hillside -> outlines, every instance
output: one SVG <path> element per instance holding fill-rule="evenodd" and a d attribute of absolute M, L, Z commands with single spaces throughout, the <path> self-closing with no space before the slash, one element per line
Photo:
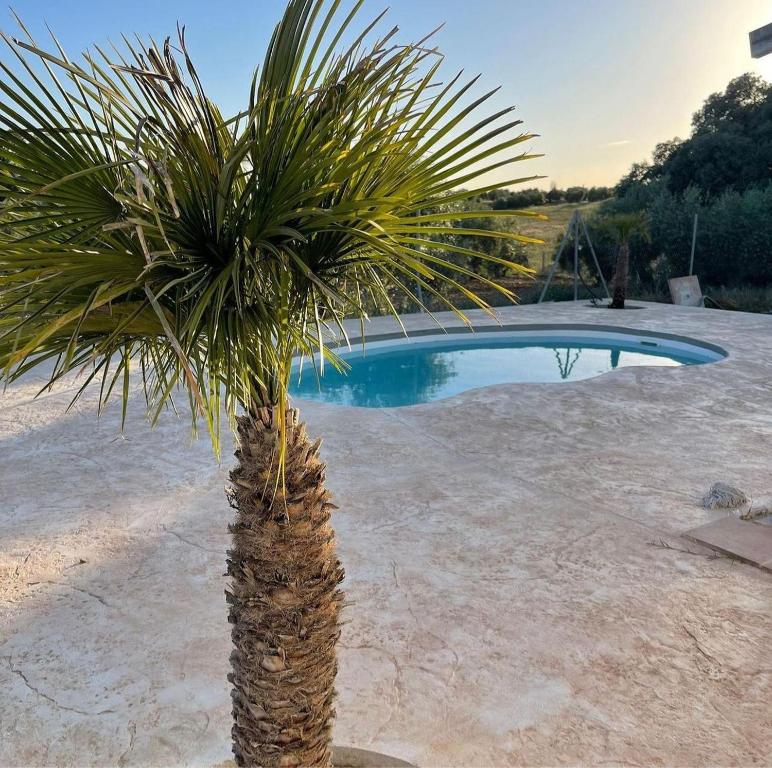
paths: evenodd
<path fill-rule="evenodd" d="M 516 220 L 517 229 L 521 234 L 544 240 L 544 245 L 535 245 L 527 246 L 527 253 L 530 267 L 539 271 L 544 267 L 549 268 L 558 243 L 565 232 L 574 211 L 579 209 L 584 216 L 589 216 L 600 206 L 601 202 L 589 203 L 563 203 L 537 206 L 526 209 L 549 216 L 549 221 L 523 218 Z"/>

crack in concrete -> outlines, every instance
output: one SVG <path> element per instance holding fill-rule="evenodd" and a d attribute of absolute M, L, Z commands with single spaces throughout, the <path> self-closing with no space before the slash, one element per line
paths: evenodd
<path fill-rule="evenodd" d="M 393 577 L 396 589 L 402 592 L 409 613 L 415 625 L 417 630 L 439 643 L 441 647 L 450 652 L 453 656 L 453 660 L 447 680 L 443 680 L 438 673 L 427 668 L 419 667 L 425 671 L 439 678 L 447 686 L 452 684 L 461 665 L 461 660 L 458 653 L 444 638 L 428 629 L 419 621 L 414 609 L 410 595 L 407 589 L 402 587 L 398 573 L 398 567 L 396 561 L 392 560 L 391 562 Z M 413 648 L 412 642 L 408 650 L 408 658 L 412 660 Z"/>
<path fill-rule="evenodd" d="M 196 548 L 202 551 L 225 556 L 225 551 L 206 547 L 184 537 L 177 532 L 162 525 L 162 529 L 164 532 L 173 536 L 183 543 Z"/>
<path fill-rule="evenodd" d="M 384 522 L 367 530 L 371 533 L 381 531 L 390 528 L 407 525 L 414 519 L 421 516 L 425 517 L 431 514 L 431 505 L 427 503 L 421 503 L 418 510 L 392 521 Z"/>
<path fill-rule="evenodd" d="M 373 742 L 377 741 L 386 731 L 402 707 L 402 702 L 405 695 L 405 690 L 403 682 L 403 669 L 396 655 L 390 651 L 381 646 L 365 642 L 361 644 L 352 646 L 348 646 L 341 643 L 341 647 L 350 650 L 371 650 L 381 654 L 390 662 L 394 669 L 394 675 L 392 683 L 394 701 L 389 705 L 389 714 L 387 718 L 377 729 L 372 738 Z"/>
<path fill-rule="evenodd" d="M 112 607 L 101 595 L 92 592 L 84 588 L 80 587 L 64 582 L 60 582 L 52 580 L 42 580 L 44 581 L 28 582 L 28 586 L 35 586 L 41 584 L 49 584 L 68 588 L 86 595 L 96 600 L 106 607 L 111 609 Z"/>
<path fill-rule="evenodd" d="M 10 671 L 21 679 L 27 688 L 59 709 L 87 716 L 94 716 L 114 713 L 114 710 L 108 709 L 96 712 L 92 712 L 69 706 L 62 704 L 52 697 L 40 690 L 31 683 L 22 670 L 14 667 L 11 656 L 5 656 Z"/>
<path fill-rule="evenodd" d="M 22 562 L 17 565 L 14 571 L 14 577 L 18 577 L 21 569 L 29 560 L 35 549 L 29 551 L 25 557 L 23 558 Z"/>
<path fill-rule="evenodd" d="M 720 662 L 713 656 L 704 650 L 695 634 L 691 631 L 684 625 L 681 626 L 685 632 L 693 641 L 697 650 L 709 661 L 717 665 L 720 669 L 722 666 Z"/>
<path fill-rule="evenodd" d="M 565 566 L 563 564 L 561 559 L 566 553 L 574 548 L 577 543 L 593 536 L 603 529 L 606 524 L 602 524 L 594 527 L 589 531 L 576 537 L 566 544 L 558 548 L 553 551 L 553 563 L 558 570 L 563 570 Z"/>
<path fill-rule="evenodd" d="M 129 738 L 129 744 L 126 750 L 119 756 L 117 763 L 118 766 L 124 766 L 129 755 L 133 751 L 136 735 L 136 723 L 131 720 L 128 726 Z"/>

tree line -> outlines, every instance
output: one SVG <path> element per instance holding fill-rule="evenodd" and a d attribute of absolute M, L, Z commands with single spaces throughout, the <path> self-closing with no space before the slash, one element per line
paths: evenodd
<path fill-rule="evenodd" d="M 536 188 L 528 188 L 519 190 L 499 189 L 490 191 L 482 195 L 482 200 L 489 202 L 492 208 L 500 210 L 521 208 L 562 203 L 596 202 L 610 198 L 614 193 L 614 188 L 606 186 L 572 186 L 565 189 L 561 189 L 554 185 L 548 191 Z"/>
<path fill-rule="evenodd" d="M 606 269 L 610 269 L 614 248 L 613 241 L 604 233 L 603 220 L 611 215 L 641 212 L 649 219 L 648 237 L 636 236 L 631 243 L 631 271 L 640 288 L 665 289 L 667 278 L 688 273 L 694 215 L 698 216 L 695 271 L 705 286 L 770 286 L 772 280 L 772 85 L 755 74 L 745 74 L 732 80 L 723 91 L 711 94 L 693 116 L 689 138 L 677 138 L 657 144 L 650 160 L 635 163 L 615 188 L 615 196 L 603 204 L 589 225 L 597 241 L 597 249 Z"/>
<path fill-rule="evenodd" d="M 586 219 L 603 273 L 609 280 L 614 273 L 620 249 L 618 223 L 633 215 L 646 224 L 635 228 L 628 241 L 630 292 L 667 296 L 667 279 L 688 274 L 694 217 L 698 216 L 695 269 L 704 287 L 767 289 L 772 283 L 772 85 L 756 75 L 745 74 L 730 81 L 724 90 L 710 95 L 693 116 L 688 138 L 674 138 L 656 145 L 650 159 L 635 163 L 615 187 L 574 186 L 564 189 L 498 189 L 484 193 L 478 200 L 494 210 L 534 208 L 553 204 L 601 201 L 599 207 Z M 517 242 L 466 234 L 441 236 L 450 245 L 522 264 L 528 263 L 528 249 Z M 499 263 L 449 252 L 447 258 L 492 279 L 506 278 L 510 271 Z M 464 221 L 472 230 L 517 230 L 519 220 L 481 217 Z M 596 274 L 589 249 L 581 248 L 584 276 L 588 283 Z M 574 245 L 569 242 L 564 267 L 569 270 Z M 448 217 L 460 206 L 470 206 L 469 202 L 447 205 Z M 556 251 L 563 234 L 553 243 Z"/>

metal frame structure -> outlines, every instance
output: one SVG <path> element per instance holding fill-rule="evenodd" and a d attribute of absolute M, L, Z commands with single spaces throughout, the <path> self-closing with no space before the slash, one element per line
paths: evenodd
<path fill-rule="evenodd" d="M 573 236 L 574 248 L 573 271 L 574 301 L 578 300 L 580 228 L 583 232 L 590 250 L 604 290 L 608 299 L 612 299 L 608 287 L 599 264 L 586 224 L 579 210 L 575 210 L 570 221 L 560 246 L 557 252 L 547 279 L 542 290 L 538 303 L 542 303 L 555 274 L 564 250 L 569 241 Z"/>

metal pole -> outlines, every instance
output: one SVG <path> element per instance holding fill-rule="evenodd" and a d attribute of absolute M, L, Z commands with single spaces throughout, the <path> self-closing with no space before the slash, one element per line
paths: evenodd
<path fill-rule="evenodd" d="M 578 301 L 578 284 L 579 254 L 579 232 L 578 211 L 575 211 L 573 216 L 574 242 L 574 302 Z"/>
<path fill-rule="evenodd" d="M 568 240 L 571 230 L 571 224 L 569 224 L 563 239 L 553 262 L 550 272 L 542 290 L 538 303 L 542 303 L 551 282 L 553 278 L 563 252 Z"/>
<path fill-rule="evenodd" d="M 694 262 L 696 245 L 696 240 L 698 225 L 698 214 L 695 214 L 694 218 L 693 235 L 692 240 L 690 261 L 689 276 L 693 275 Z"/>
<path fill-rule="evenodd" d="M 590 238 L 586 223 L 582 217 L 581 221 L 585 236 L 588 244 L 603 287 L 608 299 L 612 299 L 603 274 L 593 245 Z"/>

